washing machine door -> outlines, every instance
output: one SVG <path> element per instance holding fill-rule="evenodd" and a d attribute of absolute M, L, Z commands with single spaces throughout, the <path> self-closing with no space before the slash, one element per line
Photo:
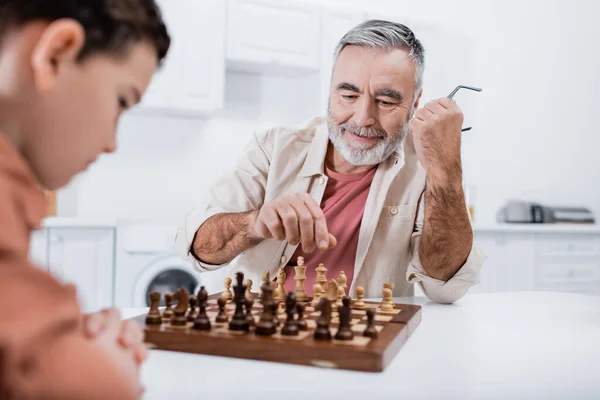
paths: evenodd
<path fill-rule="evenodd" d="M 132 296 L 132 301 L 133 307 L 146 307 L 150 306 L 148 294 L 152 292 L 157 292 L 161 293 L 161 300 L 160 306 L 164 306 L 164 298 L 162 297 L 166 292 L 174 293 L 184 286 L 191 294 L 196 293 L 201 285 L 202 285 L 200 275 L 189 262 L 177 257 L 166 257 L 155 261 L 147 266 L 138 277 L 136 281 Z"/>

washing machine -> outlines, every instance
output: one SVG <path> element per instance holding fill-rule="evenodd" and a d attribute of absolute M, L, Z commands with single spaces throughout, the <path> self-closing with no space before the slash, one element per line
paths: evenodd
<path fill-rule="evenodd" d="M 191 293 L 197 293 L 200 287 L 204 285 L 206 278 L 193 267 L 192 263 L 180 257 L 174 250 L 175 237 L 177 230 L 177 226 L 139 223 L 118 225 L 117 230 L 115 270 L 115 305 L 120 308 L 141 307 L 149 307 L 148 293 L 153 292 L 158 292 L 162 294 L 169 292 L 173 293 L 183 286 Z M 165 300 L 161 299 L 161 307 Z"/>

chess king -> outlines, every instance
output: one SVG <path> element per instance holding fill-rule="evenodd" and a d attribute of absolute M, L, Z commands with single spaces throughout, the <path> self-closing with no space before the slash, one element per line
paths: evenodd
<path fill-rule="evenodd" d="M 178 232 L 177 243 L 182 256 L 191 259 L 199 271 L 213 271 L 231 263 L 235 258 L 235 268 L 257 282 L 265 268 L 273 277 L 280 267 L 292 278 L 297 258 L 302 257 L 307 268 L 305 286 L 312 289 L 316 280 L 316 267 L 323 262 L 332 277 L 345 272 L 350 296 L 361 286 L 366 297 L 381 297 L 381 284 L 387 281 L 393 283 L 394 296 L 411 296 L 417 283 L 432 301 L 452 304 L 480 280 L 480 272 L 485 256 L 475 244 L 462 188 L 461 143 L 462 113 L 455 101 L 444 98 L 431 101 L 420 108 L 425 61 L 423 46 L 407 26 L 386 21 L 372 20 L 362 23 L 349 31 L 336 46 L 327 118 L 315 118 L 300 126 L 277 126 L 255 135 L 234 168 L 227 172 L 212 186 L 203 202 L 188 213 Z M 294 281 L 288 278 L 285 289 L 288 293 L 293 290 Z"/>
<path fill-rule="evenodd" d="M 41 188 L 55 190 L 65 185 L 78 173 L 86 169 L 100 154 L 115 151 L 117 121 L 123 113 L 140 101 L 160 61 L 164 60 L 170 45 L 170 39 L 155 0 L 0 0 L 0 298 L 3 308 L 0 318 L 0 399 L 135 399 L 142 395 L 138 369 L 145 356 L 142 331 L 134 321 L 122 321 L 116 309 L 84 316 L 79 307 L 76 290 L 32 265 L 27 256 L 31 231 L 38 228 L 48 208 Z"/>

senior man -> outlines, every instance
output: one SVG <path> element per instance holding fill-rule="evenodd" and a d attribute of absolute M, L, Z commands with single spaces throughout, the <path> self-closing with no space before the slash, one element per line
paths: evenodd
<path fill-rule="evenodd" d="M 309 294 L 316 280 L 316 267 L 323 262 L 330 280 L 343 271 L 347 277 L 350 294 L 354 295 L 357 286 L 363 286 L 367 297 L 381 297 L 383 282 L 394 282 L 394 296 L 412 296 L 417 282 L 429 299 L 441 303 L 451 303 L 462 297 L 478 281 L 485 256 L 475 245 L 462 187 L 461 144 L 462 112 L 454 101 L 444 98 L 432 101 L 419 108 L 424 70 L 424 49 L 412 31 L 404 25 L 373 19 L 356 26 L 343 37 L 336 48 L 327 119 L 317 118 L 302 126 L 273 128 L 255 135 L 235 167 L 214 184 L 203 204 L 189 212 L 178 233 L 177 241 L 183 256 L 189 257 L 200 271 L 216 270 L 235 260 L 236 268 L 258 283 L 263 271 L 269 270 L 272 277 L 282 267 L 287 275 L 286 290 L 294 290 L 293 267 L 301 255 L 308 267 L 304 284 Z"/>

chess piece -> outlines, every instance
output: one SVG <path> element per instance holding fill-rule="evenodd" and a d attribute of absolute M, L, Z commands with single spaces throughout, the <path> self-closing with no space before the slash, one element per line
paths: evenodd
<path fill-rule="evenodd" d="M 296 280 L 296 286 L 294 291 L 297 301 L 308 301 L 308 295 L 305 289 L 304 285 L 304 281 L 307 279 L 305 274 L 307 266 L 304 263 L 304 258 L 300 256 L 297 261 L 297 265 L 298 266 L 294 267 L 295 273 L 294 280 Z"/>
<path fill-rule="evenodd" d="M 383 298 L 380 307 L 381 311 L 387 312 L 395 310 L 394 309 L 394 305 L 392 289 L 388 286 L 384 286 L 383 293 Z"/>
<path fill-rule="evenodd" d="M 342 297 L 345 296 L 346 296 L 347 282 L 347 276 L 346 276 L 344 271 L 341 271 L 338 276 L 337 279 L 338 287 L 340 287 L 344 290 L 343 294 L 344 293 Z"/>
<path fill-rule="evenodd" d="M 230 289 L 231 288 L 232 280 L 231 278 L 227 277 L 224 281 L 225 288 L 221 295 L 223 297 L 229 302 L 232 300 L 233 296 L 233 295 Z"/>
<path fill-rule="evenodd" d="M 308 329 L 306 320 L 304 318 L 304 305 L 300 303 L 297 303 L 296 307 L 297 315 L 298 313 L 297 322 L 296 320 L 299 331 L 305 331 Z"/>
<path fill-rule="evenodd" d="M 376 339 L 378 336 L 378 332 L 375 327 L 374 321 L 376 312 L 374 308 L 368 308 L 366 312 L 367 318 L 367 326 L 363 333 L 363 336 L 373 338 L 371 339 Z"/>
<path fill-rule="evenodd" d="M 311 304 L 315 309 L 317 306 L 321 298 L 322 290 L 322 286 L 318 283 L 313 286 L 313 299 L 311 303 Z"/>
<path fill-rule="evenodd" d="M 187 318 L 189 322 L 193 322 L 197 317 L 198 316 L 198 312 L 196 309 L 197 301 L 197 297 L 195 296 L 190 296 L 189 301 L 190 308 L 188 312 Z"/>
<path fill-rule="evenodd" d="M 292 291 L 287 295 L 286 302 L 286 310 L 287 318 L 283 327 L 280 333 L 285 336 L 297 336 L 299 331 L 296 320 L 294 319 L 296 308 L 297 300 L 295 295 Z"/>
<path fill-rule="evenodd" d="M 334 311 L 338 309 L 337 301 L 339 293 L 339 288 L 336 280 L 331 280 L 326 283 L 326 287 L 327 289 L 325 293 L 325 297 L 330 301 L 331 307 Z"/>
<path fill-rule="evenodd" d="M 199 305 L 199 312 L 194 322 L 193 329 L 198 330 L 211 330 L 211 324 L 209 319 L 206 313 L 206 309 L 208 300 L 208 294 L 204 286 L 202 286 L 197 296 L 197 300 Z M 223 297 L 221 301 L 226 301 Z"/>
<path fill-rule="evenodd" d="M 336 340 L 348 341 L 353 339 L 354 335 L 351 329 L 351 316 L 350 299 L 348 296 L 344 296 L 342 301 L 342 305 L 339 309 L 339 327 L 335 337 Z M 344 289 L 340 287 L 341 291 Z"/>
<path fill-rule="evenodd" d="M 151 304 L 149 312 L 146 317 L 145 322 L 149 325 L 160 325 L 162 322 L 162 317 L 159 309 L 159 305 L 161 298 L 161 294 L 157 292 L 149 293 L 149 299 Z"/>
<path fill-rule="evenodd" d="M 245 305 L 246 309 L 246 318 L 250 327 L 254 327 L 255 326 L 255 322 L 254 318 L 252 314 L 252 309 L 254 302 L 253 298 L 252 297 L 248 298 L 246 295 Z"/>
<path fill-rule="evenodd" d="M 339 286 L 338 287 L 338 294 L 336 304 L 338 308 L 342 307 L 343 305 L 343 299 L 345 296 L 345 292 L 343 287 Z"/>
<path fill-rule="evenodd" d="M 250 278 L 245 281 L 246 289 L 245 295 L 246 299 L 254 299 L 254 297 L 251 291 L 252 289 L 253 282 Z"/>
<path fill-rule="evenodd" d="M 274 292 L 273 294 L 273 298 L 274 300 L 283 301 L 286 299 L 286 294 L 284 286 L 285 284 L 286 279 L 286 275 L 284 271 L 284 268 L 279 268 L 279 270 L 276 281 L 277 285 L 277 287 Z"/>
<path fill-rule="evenodd" d="M 164 296 L 165 303 L 166 307 L 164 311 L 163 310 L 162 318 L 165 319 L 171 320 L 173 316 L 173 310 L 172 306 L 173 298 L 173 294 L 171 293 L 165 293 Z"/>
<path fill-rule="evenodd" d="M 366 309 L 366 305 L 363 299 L 364 295 L 364 288 L 360 286 L 359 285 L 356 289 L 357 298 L 353 305 L 353 308 L 357 310 L 362 310 Z"/>
<path fill-rule="evenodd" d="M 189 302 L 189 293 L 186 288 L 180 288 L 172 298 L 178 301 L 177 306 L 173 310 L 173 316 L 171 320 L 171 325 L 176 326 L 183 326 L 187 325 L 187 320 L 186 313 L 188 308 Z"/>
<path fill-rule="evenodd" d="M 316 282 L 321 285 L 322 291 L 323 293 L 325 290 L 325 286 L 327 282 L 327 279 L 326 274 L 327 270 L 324 265 L 323 263 L 320 263 L 318 267 L 316 269 L 317 276 L 316 277 Z"/>
<path fill-rule="evenodd" d="M 275 334 L 276 326 L 274 325 L 272 311 L 272 306 L 274 302 L 272 298 L 273 288 L 268 280 L 261 285 L 261 300 L 263 307 L 259 320 L 256 324 L 255 334 L 262 336 L 269 336 Z"/>
<path fill-rule="evenodd" d="M 216 323 L 225 323 L 229 320 L 225 309 L 227 302 L 226 298 L 220 297 L 217 301 L 218 306 L 219 308 L 219 312 L 215 320 Z"/>
<path fill-rule="evenodd" d="M 262 284 L 268 283 L 266 284 L 270 284 L 270 273 L 268 270 L 264 270 L 262 276 Z M 262 299 L 262 289 L 261 290 L 261 292 L 258 297 Z M 261 288 L 262 288 L 262 286 L 261 284 Z"/>
<path fill-rule="evenodd" d="M 383 285 L 384 289 L 387 288 L 389 288 L 393 293 L 393 290 L 395 286 L 393 282 L 385 282 Z M 389 299 L 392 305 L 395 305 L 395 302 L 392 295 Z"/>
<path fill-rule="evenodd" d="M 235 311 L 229 324 L 229 330 L 238 331 L 249 331 L 249 325 L 244 312 L 245 294 L 246 288 L 244 284 L 243 285 L 244 274 L 239 271 L 236 275 L 236 279 L 237 281 L 234 287 L 234 296 L 233 300 L 236 306 Z"/>
<path fill-rule="evenodd" d="M 322 297 L 316 309 L 321 312 L 317 320 L 317 326 L 314 332 L 314 339 L 324 341 L 332 339 L 331 333 L 329 328 L 331 317 L 331 305 L 329 300 L 325 297 Z"/>

